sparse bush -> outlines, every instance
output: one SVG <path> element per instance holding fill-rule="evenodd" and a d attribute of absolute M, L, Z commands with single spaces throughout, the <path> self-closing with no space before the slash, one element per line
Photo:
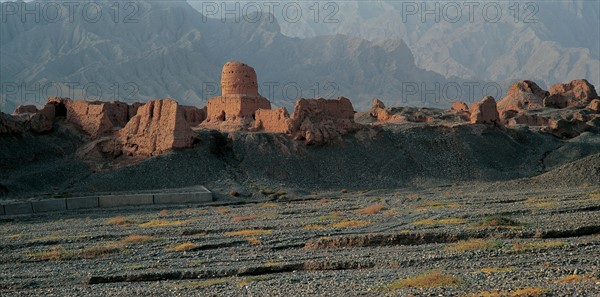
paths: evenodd
<path fill-rule="evenodd" d="M 236 191 L 231 191 L 228 193 L 230 195 L 228 196 L 237 197 L 241 195 Z"/>
<path fill-rule="evenodd" d="M 341 191 L 339 192 L 343 193 L 347 193 L 350 191 L 347 189 L 341 189 Z"/>

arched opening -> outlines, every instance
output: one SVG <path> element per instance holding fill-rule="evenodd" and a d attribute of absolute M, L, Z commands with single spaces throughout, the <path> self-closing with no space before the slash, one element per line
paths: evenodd
<path fill-rule="evenodd" d="M 55 106 L 55 117 L 66 117 L 67 115 L 67 109 L 64 103 L 60 102 L 58 102 Z"/>

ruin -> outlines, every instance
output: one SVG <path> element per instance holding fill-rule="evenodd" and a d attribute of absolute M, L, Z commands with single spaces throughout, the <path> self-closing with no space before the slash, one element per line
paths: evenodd
<path fill-rule="evenodd" d="M 248 125 L 250 121 L 254 120 L 256 110 L 261 109 L 272 109 L 269 100 L 261 96 L 258 91 L 257 77 L 254 69 L 246 64 L 235 62 L 228 62 L 223 66 L 221 84 L 222 95 L 208 99 L 206 123 L 219 124 L 219 122 L 231 122 L 241 126 Z"/>

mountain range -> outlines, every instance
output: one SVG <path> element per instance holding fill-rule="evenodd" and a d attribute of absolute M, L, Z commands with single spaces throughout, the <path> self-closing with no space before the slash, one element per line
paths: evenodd
<path fill-rule="evenodd" d="M 0 109 L 9 113 L 18 104 L 40 104 L 49 96 L 58 95 L 87 99 L 134 101 L 171 97 L 184 104 L 203 106 L 208 98 L 219 94 L 220 70 L 225 61 L 241 61 L 253 66 L 257 72 L 262 94 L 270 99 L 274 106 L 292 107 L 298 97 L 349 97 L 357 109 L 366 109 L 374 96 L 394 105 L 448 106 L 448 100 L 439 100 L 442 92 L 449 98 L 471 101 L 480 99 L 486 82 L 500 86 L 504 91 L 509 83 L 520 78 L 541 79 L 543 83 L 585 77 L 598 85 L 598 48 L 579 34 L 570 34 L 559 40 L 545 41 L 547 36 L 557 25 L 536 30 L 522 24 L 515 24 L 522 31 L 476 22 L 457 24 L 420 22 L 390 23 L 398 14 L 396 2 L 340 2 L 339 21 L 335 26 L 315 22 L 291 22 L 285 16 L 251 11 L 241 16 L 225 18 L 206 17 L 197 6 L 202 2 L 170 1 L 140 1 L 126 2 L 94 1 L 92 10 L 84 4 L 76 7 L 72 18 L 66 17 L 68 2 L 55 2 L 64 16 L 58 20 L 43 14 L 54 9 L 45 1 L 2 2 L 2 11 L 6 12 L 15 7 L 40 11 L 41 17 L 0 13 Z M 580 11 L 584 13 L 573 26 L 589 23 L 583 29 L 595 34 L 588 18 L 599 12 L 584 1 L 581 7 L 564 17 L 570 17 Z M 490 34 L 503 37 L 490 44 L 485 37 Z M 464 87 L 478 83 L 477 91 Z M 561 43 L 571 43 L 579 47 L 563 47 Z M 94 9 L 103 13 L 94 15 Z"/>

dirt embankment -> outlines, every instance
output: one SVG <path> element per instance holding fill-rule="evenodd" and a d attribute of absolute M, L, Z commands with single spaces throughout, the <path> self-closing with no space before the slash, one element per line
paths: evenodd
<path fill-rule="evenodd" d="M 76 159 L 77 151 L 85 141 L 85 137 L 64 126 L 49 134 L 34 137 L 27 134 L 19 136 L 3 136 L 0 151 L 1 172 L 0 195 L 5 198 L 14 198 L 48 193 L 66 195 L 84 192 L 131 191 L 149 189 L 181 187 L 202 184 L 217 192 L 228 193 L 231 189 L 249 193 L 252 187 L 285 187 L 309 191 L 313 189 L 365 189 L 399 187 L 407 185 L 422 186 L 453 183 L 468 180 L 489 181 L 506 180 L 536 176 L 549 169 L 543 160 L 550 155 L 553 169 L 562 164 L 555 156 L 563 146 L 576 153 L 573 158 L 565 158 L 564 163 L 600 151 L 596 135 L 582 135 L 582 141 L 562 141 L 550 136 L 523 129 L 493 128 L 480 125 L 465 125 L 450 127 L 407 124 L 380 128 L 365 128 L 340 140 L 320 146 L 309 146 L 280 134 L 238 132 L 229 134 L 210 131 L 197 131 L 200 141 L 193 148 L 176 150 L 131 166 L 94 172 L 83 162 Z M 111 168 L 109 159 L 106 163 L 95 168 Z"/>

